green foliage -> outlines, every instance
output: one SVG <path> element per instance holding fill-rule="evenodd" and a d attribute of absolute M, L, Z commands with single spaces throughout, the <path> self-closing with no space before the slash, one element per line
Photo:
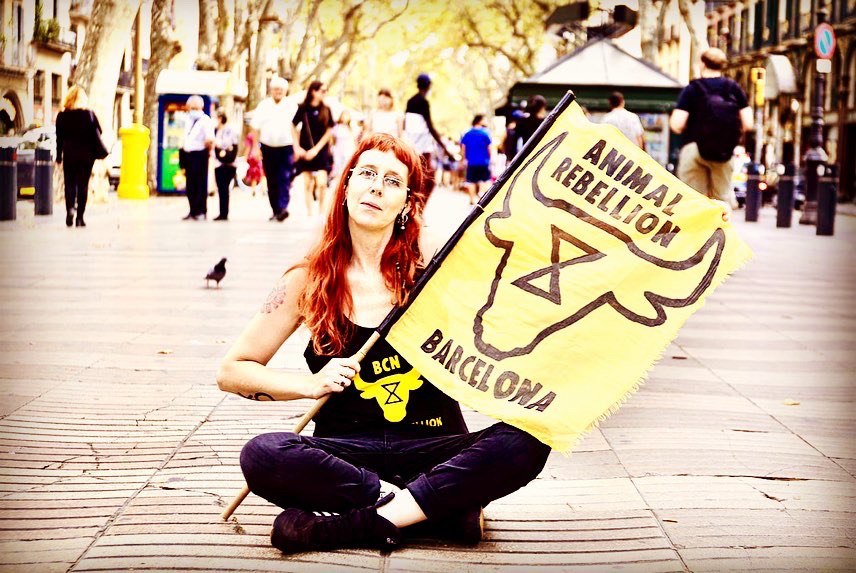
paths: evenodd
<path fill-rule="evenodd" d="M 58 41 L 60 33 L 60 27 L 57 19 L 52 18 L 47 20 L 42 19 L 37 22 L 33 38 L 34 41 L 46 43 L 52 43 Z"/>
<path fill-rule="evenodd" d="M 35 11 L 34 23 L 33 38 L 36 39 L 40 38 L 41 34 L 42 20 L 42 4 L 41 0 L 36 0 L 35 5 L 34 11 Z"/>
<path fill-rule="evenodd" d="M 33 40 L 37 42 L 48 43 L 58 42 L 60 34 L 60 28 L 58 20 L 55 18 L 46 19 L 42 18 L 42 4 L 41 0 L 36 0 L 35 9 Z"/>
<path fill-rule="evenodd" d="M 534 2 L 527 0 L 463 0 L 454 4 L 435 0 L 410 0 L 403 15 L 361 45 L 347 73 L 331 91 L 347 105 L 366 112 L 375 106 L 377 90 L 382 87 L 388 87 L 394 95 L 395 109 L 403 111 L 407 99 L 416 92 L 415 77 L 422 72 L 428 73 L 434 81 L 429 96 L 433 120 L 442 134 L 457 138 L 468 128 L 474 113 L 491 115 L 494 108 L 503 104 L 509 87 L 535 72 L 542 63 L 537 60 L 546 40 L 543 24 L 558 1 Z M 383 19 L 386 14 L 381 8 L 370 12 L 372 18 Z"/>

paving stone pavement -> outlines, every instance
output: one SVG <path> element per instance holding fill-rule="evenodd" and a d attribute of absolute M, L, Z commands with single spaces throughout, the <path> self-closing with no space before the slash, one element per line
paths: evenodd
<path fill-rule="evenodd" d="M 854 398 L 856 318 L 852 303 L 856 261 L 856 218 L 838 216 L 835 237 L 816 237 L 812 228 L 775 229 L 775 213 L 763 210 L 760 223 L 746 224 L 737 212 L 736 226 L 755 251 L 755 260 L 729 280 L 687 324 L 639 391 L 622 409 L 585 438 L 571 457 L 554 454 L 537 481 L 486 508 L 487 539 L 476 548 L 422 542 L 386 555 L 368 549 L 305 554 L 286 558 L 268 545 L 268 532 L 277 509 L 251 495 L 227 524 L 217 516 L 243 483 L 236 459 L 243 442 L 258 433 L 290 427 L 310 403 L 255 403 L 219 391 L 213 378 L 220 358 L 257 308 L 278 276 L 312 240 L 318 222 L 304 216 L 298 191 L 292 216 L 284 223 L 267 222 L 267 198 L 236 193 L 230 222 L 182 222 L 186 201 L 162 196 L 145 202 L 111 201 L 88 208 L 86 229 L 64 228 L 62 213 L 34 218 L 30 202 L 20 202 L 18 221 L 0 223 L 0 571 L 328 571 L 345 570 L 420 571 L 856 571 L 856 460 Z M 439 190 L 428 206 L 429 229 L 446 236 L 468 210 L 464 195 Z M 278 352 L 272 366 L 304 370 L 301 353 L 307 337 L 303 332 Z M 228 257 L 228 274 L 221 288 L 206 288 L 202 276 L 222 256 Z M 473 430 L 491 423 L 482 415 L 466 412 Z"/>

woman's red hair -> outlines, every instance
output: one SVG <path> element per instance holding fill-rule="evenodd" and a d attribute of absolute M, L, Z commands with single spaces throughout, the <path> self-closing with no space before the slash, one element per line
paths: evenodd
<path fill-rule="evenodd" d="M 353 310 L 353 301 L 347 279 L 347 270 L 352 258 L 353 250 L 348 221 L 349 217 L 345 199 L 350 173 L 363 152 L 373 149 L 394 154 L 408 169 L 408 219 L 403 232 L 396 221 L 392 236 L 383 253 L 380 268 L 394 305 L 399 306 L 405 303 L 414 284 L 417 270 L 422 262 L 420 243 L 422 216 L 425 199 L 423 191 L 424 175 L 420 157 L 408 144 L 397 138 L 384 134 L 373 134 L 363 138 L 352 156 L 341 171 L 342 175 L 336 187 L 320 240 L 300 266 L 306 269 L 308 274 L 305 288 L 298 299 L 298 307 L 304 322 L 312 334 L 313 348 L 318 355 L 337 355 L 342 353 L 353 332 L 353 324 L 349 319 Z"/>

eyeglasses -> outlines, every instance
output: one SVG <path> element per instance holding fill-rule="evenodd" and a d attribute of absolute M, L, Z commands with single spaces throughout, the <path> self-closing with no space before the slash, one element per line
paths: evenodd
<path fill-rule="evenodd" d="M 371 185 L 375 184 L 380 174 L 376 171 L 367 167 L 357 167 L 350 170 L 353 175 L 367 184 Z M 397 177 L 390 175 L 384 175 L 383 182 L 384 189 L 391 191 L 410 191 L 404 181 Z"/>

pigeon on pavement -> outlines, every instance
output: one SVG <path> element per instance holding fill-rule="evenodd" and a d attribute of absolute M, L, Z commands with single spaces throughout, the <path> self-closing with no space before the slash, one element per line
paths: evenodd
<path fill-rule="evenodd" d="M 225 264 L 227 260 L 224 256 L 213 268 L 211 268 L 208 272 L 205 278 L 206 282 L 206 288 L 210 287 L 209 286 L 209 281 L 212 280 L 216 281 L 218 289 L 221 280 L 225 277 L 226 273 L 226 268 Z"/>

